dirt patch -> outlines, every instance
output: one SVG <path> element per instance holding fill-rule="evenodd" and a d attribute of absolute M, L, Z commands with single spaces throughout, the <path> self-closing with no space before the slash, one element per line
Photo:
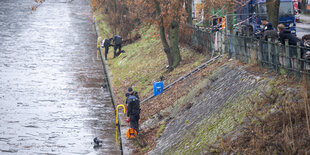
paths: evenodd
<path fill-rule="evenodd" d="M 196 85 L 209 75 L 211 75 L 215 68 L 219 68 L 218 67 L 223 65 L 226 61 L 226 59 L 223 59 L 216 62 L 196 73 L 192 75 L 187 79 L 178 83 L 166 92 L 157 96 L 148 102 L 144 103 L 141 105 L 140 124 L 141 124 L 149 118 L 149 117 L 159 113 L 162 110 L 170 106 L 183 96 L 185 95 Z M 144 147 L 149 147 L 149 149 L 147 150 L 152 150 L 156 145 L 156 140 L 158 137 L 157 133 L 159 128 L 159 126 L 156 127 L 156 128 L 144 130 L 141 131 L 139 139 L 139 143 L 144 145 L 140 145 L 137 149 L 140 155 L 142 153 L 140 152 L 146 153 L 147 151 L 142 151 Z M 189 108 L 188 106 L 184 106 L 183 108 Z M 163 118 L 167 116 L 165 116 L 158 116 Z"/>
<path fill-rule="evenodd" d="M 185 95 L 197 84 L 204 78 L 212 73 L 214 69 L 224 64 L 226 60 L 223 60 L 216 62 L 196 73 L 192 75 L 187 79 L 176 84 L 166 92 L 157 96 L 148 102 L 145 103 L 141 105 L 141 111 L 142 109 L 140 123 L 142 123 L 151 116 L 152 116 L 157 113 L 171 105 L 177 100 L 181 98 L 181 97 Z"/>
<path fill-rule="evenodd" d="M 139 137 L 137 137 L 134 141 L 136 147 L 134 153 L 132 154 L 136 155 L 145 154 L 150 150 L 154 149 L 154 148 L 156 145 L 157 133 L 159 129 L 159 127 L 155 127 L 157 128 L 154 128 L 146 130 L 141 130 Z"/>

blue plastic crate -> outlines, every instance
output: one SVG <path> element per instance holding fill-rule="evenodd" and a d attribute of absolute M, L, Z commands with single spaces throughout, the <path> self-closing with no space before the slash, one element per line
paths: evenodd
<path fill-rule="evenodd" d="M 163 91 L 163 82 L 161 81 L 157 82 L 154 82 L 154 96 L 156 96 L 162 93 Z"/>

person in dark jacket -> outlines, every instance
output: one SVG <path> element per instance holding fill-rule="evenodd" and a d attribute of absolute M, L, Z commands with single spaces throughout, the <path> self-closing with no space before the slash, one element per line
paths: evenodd
<path fill-rule="evenodd" d="M 262 17 L 261 20 L 261 22 L 263 26 L 263 32 L 271 28 L 273 29 L 272 23 L 269 22 L 266 17 Z"/>
<path fill-rule="evenodd" d="M 303 44 L 295 35 L 291 34 L 291 31 L 287 29 L 285 29 L 285 26 L 283 24 L 279 24 L 277 28 L 279 33 L 279 40 L 283 45 L 285 44 L 285 40 L 288 39 L 288 44 L 291 45 L 295 45 L 296 47 L 298 41 L 299 43 L 300 41 L 301 46 L 303 46 Z"/>
<path fill-rule="evenodd" d="M 140 99 L 138 93 L 139 92 L 134 91 L 131 86 L 130 88 L 129 86 L 128 91 L 126 94 L 126 97 L 130 96 L 128 95 L 133 95 L 137 97 L 139 99 Z M 127 101 L 126 99 L 126 104 L 128 104 Z"/>
<path fill-rule="evenodd" d="M 114 46 L 111 44 L 112 38 L 108 38 L 110 39 L 104 39 L 104 43 L 103 41 L 102 47 L 106 48 L 105 49 L 105 60 L 107 60 L 107 56 L 108 52 L 110 46 Z"/>
<path fill-rule="evenodd" d="M 261 33 L 262 37 L 261 45 L 262 51 L 262 61 L 265 65 L 269 65 L 270 62 L 269 61 L 267 46 L 268 37 L 269 39 L 270 37 L 272 42 L 278 38 L 278 34 L 277 33 L 274 29 L 271 23 L 269 22 L 268 21 L 266 17 L 261 17 L 261 22 L 263 26 Z M 274 64 L 275 58 L 273 58 L 274 56 L 272 58 L 272 63 Z M 276 65 L 272 65 L 274 66 Z"/>
<path fill-rule="evenodd" d="M 291 31 L 287 29 L 284 28 L 286 27 L 282 24 L 279 24 L 277 28 L 279 33 L 279 40 L 283 45 L 285 44 L 285 40 L 288 40 L 288 44 L 291 45 L 296 46 L 298 42 L 300 42 L 300 46 L 303 47 L 304 45 L 302 41 L 295 36 L 296 35 L 291 34 Z M 296 55 L 297 55 L 296 50 L 295 51 L 295 52 L 291 54 Z M 301 55 L 303 55 L 303 50 L 301 50 Z M 295 49 L 297 48 L 293 48 Z"/>
<path fill-rule="evenodd" d="M 281 44 L 285 45 L 285 40 L 288 40 L 288 44 L 294 46 L 296 46 L 298 42 L 300 42 L 300 46 L 303 47 L 304 45 L 302 41 L 295 36 L 296 35 L 291 34 L 291 31 L 287 29 L 284 28 L 286 27 L 282 24 L 279 24 L 277 27 L 277 29 L 279 33 L 279 40 L 281 43 Z M 293 56 L 297 57 L 297 51 L 296 47 L 291 47 L 289 51 L 290 51 L 289 53 L 289 57 L 291 57 Z M 301 56 L 302 58 L 304 54 L 304 50 L 302 49 L 301 49 Z M 305 67 L 304 66 L 303 62 L 301 65 L 301 68 Z M 291 67 L 291 62 L 290 65 Z"/>
<path fill-rule="evenodd" d="M 265 27 L 265 29 L 263 35 L 263 39 L 266 41 L 268 41 L 268 38 L 271 38 L 271 41 L 274 42 L 277 38 L 278 40 L 278 35 L 276 30 L 273 29 L 275 28 L 273 28 L 271 23 L 268 23 Z"/>
<path fill-rule="evenodd" d="M 116 52 L 118 48 L 120 53 L 122 50 L 121 51 L 122 43 L 122 37 L 118 35 L 116 35 L 113 37 L 114 47 L 114 59 L 116 56 Z"/>
<path fill-rule="evenodd" d="M 130 119 L 130 127 L 136 130 L 138 134 L 139 130 L 139 122 L 138 124 L 140 117 L 140 102 L 138 98 L 134 95 L 133 94 L 132 87 L 131 90 L 126 100 L 127 105 L 128 103 L 127 110 L 127 117 L 131 118 Z"/>
<path fill-rule="evenodd" d="M 264 32 L 268 30 L 272 30 L 273 28 L 272 23 L 268 22 L 267 18 L 265 17 L 261 17 L 261 21 L 262 27 L 263 25 L 262 31 L 261 31 L 257 34 L 264 35 Z"/>

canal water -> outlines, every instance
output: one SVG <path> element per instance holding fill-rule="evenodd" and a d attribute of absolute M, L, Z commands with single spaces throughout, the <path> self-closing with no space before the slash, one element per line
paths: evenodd
<path fill-rule="evenodd" d="M 0 0 L 0 154 L 16 154 L 20 155 L 27 154 L 120 154 L 119 146 L 115 143 L 115 121 L 114 110 L 108 90 L 101 87 L 105 82 L 102 66 L 96 55 L 96 38 L 92 22 L 92 15 L 89 0 L 54 0 L 47 0 L 34 11 L 30 10 L 34 3 L 34 0 Z M 98 137 L 104 141 L 102 147 L 94 148 L 92 142 L 94 137 Z"/>

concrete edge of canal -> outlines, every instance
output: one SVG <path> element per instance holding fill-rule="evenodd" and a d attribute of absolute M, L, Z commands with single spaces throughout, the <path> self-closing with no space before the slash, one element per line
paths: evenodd
<path fill-rule="evenodd" d="M 119 117 L 119 121 L 118 126 L 116 123 L 116 132 L 120 133 L 116 139 L 117 142 L 119 139 L 121 153 L 122 155 L 126 155 L 131 153 L 132 151 L 128 145 L 124 145 L 127 144 L 128 144 L 128 140 L 123 136 L 126 131 L 126 127 L 128 126 L 124 120 L 125 115 L 126 114 L 122 113 L 117 114 L 120 116 L 116 116 L 117 115 L 116 110 L 117 107 L 113 89 L 111 81 L 112 81 L 112 74 L 106 61 L 102 57 L 102 50 L 103 50 L 99 44 L 99 48 L 98 46 L 100 58 L 102 63 L 105 76 L 105 82 L 106 82 L 110 92 L 111 97 L 111 101 L 113 105 L 115 111 L 115 117 Z M 100 37 L 100 33 L 95 16 L 93 16 L 93 20 L 94 28 L 96 33 L 97 41 L 97 45 L 98 43 L 98 38 Z M 120 111 L 123 111 L 123 109 L 120 109 Z"/>

